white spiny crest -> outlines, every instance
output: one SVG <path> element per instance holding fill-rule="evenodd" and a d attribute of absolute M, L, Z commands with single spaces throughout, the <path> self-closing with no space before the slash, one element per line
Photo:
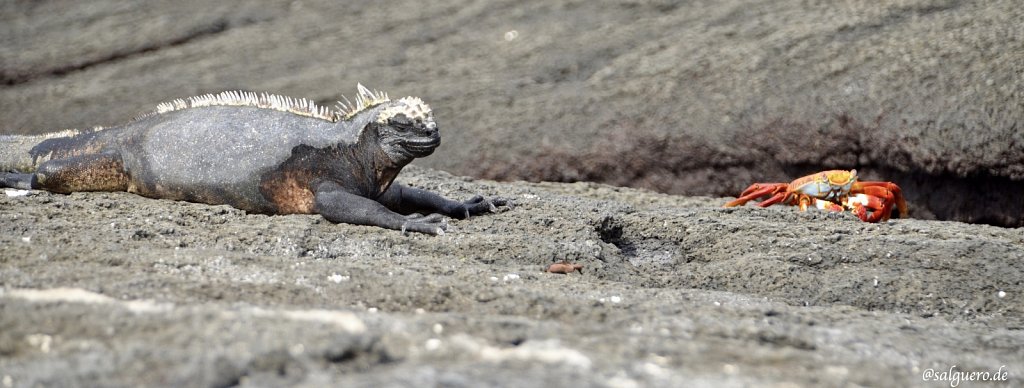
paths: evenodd
<path fill-rule="evenodd" d="M 337 101 L 338 108 L 336 113 L 338 121 L 348 119 L 360 112 L 371 107 L 390 101 L 389 97 L 386 93 L 379 91 L 375 91 L 367 88 L 360 83 L 357 83 L 357 94 L 355 98 L 355 104 L 346 97 L 342 95 L 343 101 Z"/>
<path fill-rule="evenodd" d="M 63 130 L 39 135 L 39 138 L 45 139 L 65 137 L 73 137 L 84 132 L 76 129 L 65 129 Z M 95 127 L 91 130 L 87 130 L 86 132 L 104 129 L 101 127 Z"/>
<path fill-rule="evenodd" d="M 335 114 L 328 108 L 317 105 L 314 101 L 303 98 L 296 98 L 266 93 L 259 93 L 244 91 L 227 91 L 216 94 L 206 94 L 185 99 L 177 99 L 159 104 L 154 112 L 147 115 L 140 116 L 139 119 L 155 114 L 161 114 L 191 108 L 218 106 L 247 106 L 288 112 L 304 116 L 318 118 L 330 121 L 336 121 Z"/>
<path fill-rule="evenodd" d="M 361 84 L 357 84 L 357 93 L 354 103 L 342 95 L 343 101 L 338 101 L 336 110 L 332 110 L 305 98 L 296 98 L 267 93 L 259 93 L 244 91 L 227 91 L 215 94 L 207 94 L 186 98 L 181 98 L 158 104 L 155 111 L 135 118 L 142 119 L 150 116 L 192 108 L 219 106 L 247 106 L 288 112 L 304 116 L 318 118 L 330 121 L 336 121 L 348 119 L 360 112 L 391 100 L 385 92 L 369 89 Z"/>

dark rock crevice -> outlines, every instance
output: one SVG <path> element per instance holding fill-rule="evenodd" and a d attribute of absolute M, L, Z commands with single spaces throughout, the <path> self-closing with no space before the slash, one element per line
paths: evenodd
<path fill-rule="evenodd" d="M 608 215 L 602 219 L 600 224 L 596 226 L 596 231 L 603 242 L 613 245 L 619 249 L 620 253 L 628 258 L 637 256 L 637 247 L 635 243 L 624 236 L 624 225 L 622 221 Z"/>
<path fill-rule="evenodd" d="M 493 160 L 484 155 L 472 163 L 478 175 L 488 179 L 567 182 L 589 181 L 647 189 L 672 194 L 714 196 L 735 196 L 753 182 L 786 182 L 814 172 L 833 169 L 858 169 L 862 180 L 890 181 L 900 185 L 909 204 L 911 218 L 946 220 L 1010 227 L 1024 226 L 1024 181 L 979 171 L 963 174 L 927 172 L 897 157 L 875 160 L 886 152 L 867 152 L 870 134 L 878 130 L 880 119 L 870 124 L 861 123 L 845 115 L 835 115 L 828 125 L 820 126 L 775 120 L 761 126 L 757 131 L 745 131 L 759 135 L 736 141 L 745 143 L 735 148 L 717 146 L 707 141 L 684 135 L 659 135 L 635 129 L 617 131 L 583 151 L 565 147 L 549 146 L 535 154 L 511 161 Z M 617 246 L 621 244 L 612 228 L 602 233 Z"/>

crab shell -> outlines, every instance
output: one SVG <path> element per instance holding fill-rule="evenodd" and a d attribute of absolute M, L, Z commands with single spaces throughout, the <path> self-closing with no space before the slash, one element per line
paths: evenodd
<path fill-rule="evenodd" d="M 837 202 L 843 197 L 848 195 L 857 179 L 856 170 L 831 170 L 814 174 L 799 178 L 791 182 L 787 191 L 794 193 L 798 193 L 820 199 Z"/>

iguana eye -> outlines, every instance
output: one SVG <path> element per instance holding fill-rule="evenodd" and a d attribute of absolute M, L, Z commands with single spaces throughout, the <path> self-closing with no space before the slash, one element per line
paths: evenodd
<path fill-rule="evenodd" d="M 404 114 L 399 114 L 394 116 L 389 119 L 390 123 L 401 126 L 407 126 L 412 125 L 412 121 Z"/>

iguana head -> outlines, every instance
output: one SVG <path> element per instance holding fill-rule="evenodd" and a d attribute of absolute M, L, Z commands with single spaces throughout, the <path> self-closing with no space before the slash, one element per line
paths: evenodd
<path fill-rule="evenodd" d="M 400 164 L 407 163 L 413 159 L 430 155 L 440 144 L 440 135 L 431 108 L 418 97 L 407 97 L 395 100 L 391 100 L 386 93 L 371 90 L 359 84 L 355 103 L 339 101 L 338 120 L 369 120 L 368 125 L 375 127 L 378 144 L 386 155 L 393 161 Z M 373 115 L 371 119 L 363 115 Z"/>
<path fill-rule="evenodd" d="M 406 97 L 395 101 L 386 102 L 378 114 L 376 122 L 380 125 L 378 132 L 380 145 L 386 154 L 394 161 L 404 161 L 430 155 L 440 144 L 440 135 L 431 108 L 417 97 Z"/>

